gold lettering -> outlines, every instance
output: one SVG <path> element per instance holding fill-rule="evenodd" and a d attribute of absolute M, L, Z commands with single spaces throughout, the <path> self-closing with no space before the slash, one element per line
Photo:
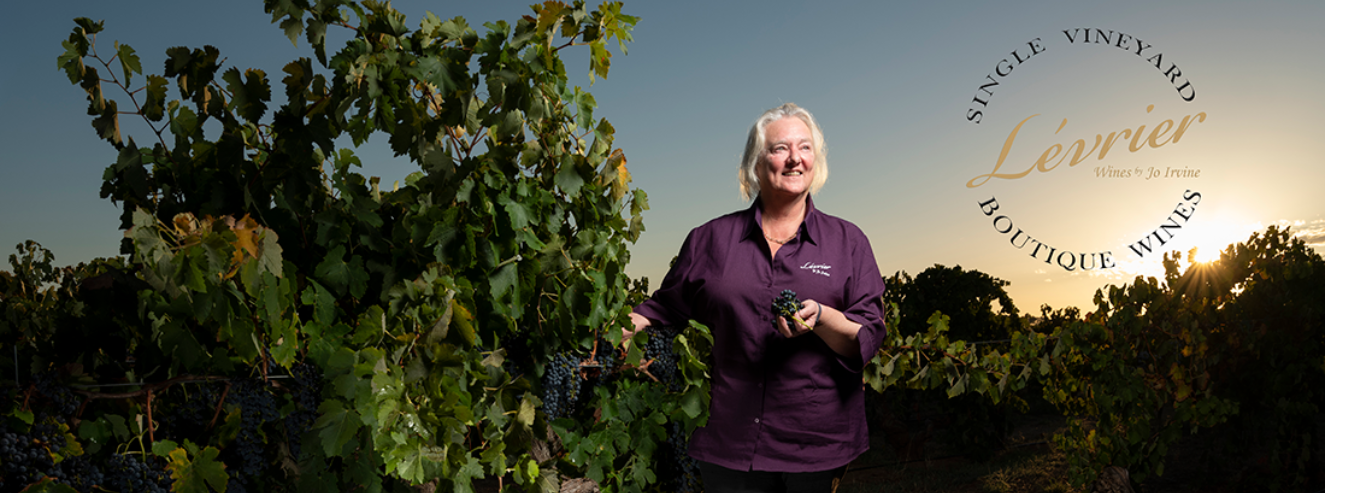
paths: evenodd
<path fill-rule="evenodd" d="M 1192 120 L 1192 115 L 1185 115 L 1175 133 L 1173 134 L 1172 143 L 1178 143 L 1190 124 Z M 1202 123 L 1208 115 L 1204 112 L 1201 112 L 1193 116 L 1193 117 L 1197 117 L 1197 120 Z"/>
<path fill-rule="evenodd" d="M 1153 148 L 1159 148 L 1167 142 L 1158 142 L 1156 139 L 1160 137 L 1168 131 L 1175 124 L 1173 120 L 1168 119 L 1158 124 L 1150 134 L 1147 139 L 1147 145 Z"/>
<path fill-rule="evenodd" d="M 1036 169 L 1043 173 L 1057 168 L 1059 163 L 1067 161 L 1072 168 L 1100 150 L 1095 159 L 1103 161 L 1119 138 L 1128 139 L 1128 149 L 1131 154 L 1145 147 L 1158 148 L 1171 143 L 1178 143 L 1193 122 L 1205 122 L 1208 113 L 1200 112 L 1182 118 L 1178 126 L 1170 119 L 1161 121 L 1144 137 L 1147 124 L 1141 125 L 1135 131 L 1129 128 L 1103 134 L 1097 133 L 1088 151 L 1085 138 L 1075 139 L 1069 147 L 1056 142 L 1041 153 L 1031 166 L 1023 171 L 1012 173 L 999 172 L 1005 163 L 1022 127 L 1039 114 L 1033 114 L 1020 121 L 1012 130 L 1005 141 L 992 172 L 972 177 L 966 184 L 969 189 L 979 187 L 994 178 L 1010 180 L 1023 178 Z M 1065 128 L 1068 121 L 1065 117 L 1055 131 L 1055 135 Z M 1146 112 L 1151 113 L 1155 105 L 1148 105 Z M 1170 130 L 1176 125 L 1175 132 Z"/>
<path fill-rule="evenodd" d="M 1005 142 L 998 158 L 997 163 L 992 172 L 988 174 L 979 175 L 970 180 L 967 184 L 967 188 L 975 188 L 984 184 L 993 177 L 1004 179 L 1015 179 L 1022 178 L 1032 171 L 1033 167 L 1020 173 L 1003 174 L 997 172 L 1004 163 L 1015 140 L 1015 138 L 1020 129 L 1026 122 L 1039 114 L 1034 114 L 1024 119 L 1015 126 Z M 983 180 L 977 183 L 978 178 Z"/>

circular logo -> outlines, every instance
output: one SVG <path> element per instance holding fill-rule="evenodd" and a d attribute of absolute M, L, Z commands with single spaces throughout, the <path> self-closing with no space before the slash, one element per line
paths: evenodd
<path fill-rule="evenodd" d="M 1113 269 L 1132 260 L 1156 259 L 1170 240 L 1190 225 L 1205 197 L 1195 184 L 1207 174 L 1196 139 L 1203 141 L 1210 115 L 1195 108 L 1197 92 L 1189 71 L 1176 63 L 1171 54 L 1135 34 L 1100 28 L 1072 28 L 1019 43 L 987 68 L 962 116 L 977 129 L 979 145 L 969 151 L 967 179 L 958 185 L 969 193 L 1000 246 L 1020 258 L 1076 272 Z M 1148 210 L 1163 211 L 1149 217 Z"/>

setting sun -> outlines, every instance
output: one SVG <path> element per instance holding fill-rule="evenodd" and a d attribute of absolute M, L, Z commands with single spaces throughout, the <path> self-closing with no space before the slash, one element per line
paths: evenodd
<path fill-rule="evenodd" d="M 1188 259 L 1190 249 L 1197 249 L 1194 261 L 1198 263 L 1209 263 L 1217 261 L 1224 250 L 1230 245 L 1247 240 L 1253 232 L 1261 230 L 1265 227 L 1260 222 L 1250 223 L 1236 223 L 1228 221 L 1216 221 L 1197 225 L 1198 227 L 1185 233 L 1186 249 Z"/>

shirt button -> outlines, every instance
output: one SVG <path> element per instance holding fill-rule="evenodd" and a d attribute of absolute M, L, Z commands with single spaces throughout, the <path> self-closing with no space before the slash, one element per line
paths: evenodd
<path fill-rule="evenodd" d="M 755 423 L 759 423 L 760 421 L 760 419 L 759 418 L 755 418 Z"/>

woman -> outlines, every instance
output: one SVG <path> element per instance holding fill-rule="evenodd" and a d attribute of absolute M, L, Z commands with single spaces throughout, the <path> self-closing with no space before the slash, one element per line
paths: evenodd
<path fill-rule="evenodd" d="M 852 223 L 817 211 L 811 199 L 828 178 L 823 134 L 810 113 L 791 103 L 765 112 L 751 128 L 738 176 L 744 200 L 756 199 L 748 209 L 719 217 L 691 231 L 660 289 L 630 314 L 637 331 L 652 325 L 681 325 L 691 318 L 710 327 L 713 334 L 712 402 L 707 426 L 696 429 L 690 441 L 689 455 L 699 461 L 706 491 L 830 491 L 847 464 L 869 448 L 861 371 L 885 337 L 881 298 L 885 287 L 866 236 Z M 773 302 L 787 288 L 803 300 L 792 325 L 774 312 Z"/>

